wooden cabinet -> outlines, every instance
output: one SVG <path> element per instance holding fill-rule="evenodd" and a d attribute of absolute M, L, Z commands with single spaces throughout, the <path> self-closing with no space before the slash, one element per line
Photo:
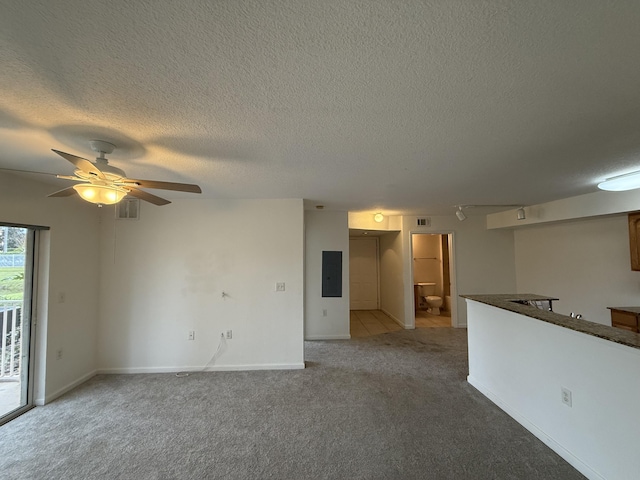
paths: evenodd
<path fill-rule="evenodd" d="M 639 327 L 640 307 L 606 307 L 611 310 L 611 318 L 612 326 L 618 328 L 637 333 L 640 333 Z"/>

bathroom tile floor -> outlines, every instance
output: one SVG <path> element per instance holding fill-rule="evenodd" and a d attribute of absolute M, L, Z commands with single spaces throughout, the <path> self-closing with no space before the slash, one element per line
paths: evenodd
<path fill-rule="evenodd" d="M 416 312 L 415 323 L 416 328 L 423 328 L 446 327 L 451 327 L 451 321 L 450 312 L 446 312 L 441 310 L 441 314 L 439 316 L 433 315 L 429 313 L 425 310 L 419 310 Z"/>
<path fill-rule="evenodd" d="M 355 310 L 350 312 L 350 333 L 352 338 L 372 336 L 402 329 L 398 324 L 382 311 L 378 310 Z M 441 316 L 432 315 L 424 311 L 418 311 L 416 315 L 416 328 L 451 327 L 451 321 L 448 312 L 442 312 Z"/>

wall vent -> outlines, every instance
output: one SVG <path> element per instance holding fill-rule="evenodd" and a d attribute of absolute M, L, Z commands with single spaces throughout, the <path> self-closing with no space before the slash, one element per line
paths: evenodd
<path fill-rule="evenodd" d="M 131 219 L 135 220 L 139 219 L 140 205 L 140 200 L 136 198 L 125 197 L 122 201 L 117 204 L 116 213 L 116 219 Z"/>
<path fill-rule="evenodd" d="M 417 225 L 420 226 L 429 226 L 431 225 L 431 221 L 430 217 L 425 217 L 427 218 L 417 218 Z"/>

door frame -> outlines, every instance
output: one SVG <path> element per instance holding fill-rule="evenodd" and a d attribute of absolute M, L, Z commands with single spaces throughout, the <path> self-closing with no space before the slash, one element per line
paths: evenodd
<path fill-rule="evenodd" d="M 413 249 L 413 235 L 446 235 L 448 240 L 449 260 L 450 289 L 451 305 L 451 326 L 459 329 L 457 301 L 457 282 L 455 256 L 455 232 L 448 230 L 436 231 L 410 231 L 410 237 L 409 248 L 410 252 L 409 271 L 411 282 L 407 287 L 410 289 L 411 305 L 415 307 L 414 276 L 414 264 L 413 260 L 414 256 Z M 412 315 L 405 315 L 405 319 L 409 320 L 405 328 L 415 329 L 415 308 L 411 308 Z M 446 300 L 443 297 L 443 302 Z"/>
<path fill-rule="evenodd" d="M 20 398 L 26 397 L 25 404 L 5 415 L 0 418 L 0 425 L 7 423 L 35 406 L 35 394 L 36 348 L 36 322 L 37 289 L 39 258 L 40 227 L 24 225 L 3 224 L 3 226 L 27 229 L 27 245 L 25 253 L 23 308 L 21 320 L 21 340 L 28 345 L 28 352 L 25 356 L 22 351 L 20 385 L 21 391 Z"/>

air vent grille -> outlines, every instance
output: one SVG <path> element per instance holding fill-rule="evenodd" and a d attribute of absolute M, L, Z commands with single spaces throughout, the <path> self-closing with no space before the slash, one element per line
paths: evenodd
<path fill-rule="evenodd" d="M 430 217 L 427 217 L 423 218 L 417 218 L 417 225 L 420 226 L 429 226 L 431 225 L 431 221 Z"/>
<path fill-rule="evenodd" d="M 135 220 L 139 219 L 140 205 L 140 200 L 136 198 L 131 198 L 127 197 L 117 204 L 116 213 L 116 219 L 124 219 Z"/>

